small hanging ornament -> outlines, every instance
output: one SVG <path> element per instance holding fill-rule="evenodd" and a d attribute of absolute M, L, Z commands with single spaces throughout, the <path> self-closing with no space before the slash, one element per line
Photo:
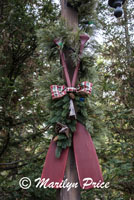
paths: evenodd
<path fill-rule="evenodd" d="M 75 97 L 74 93 L 69 93 L 70 98 L 73 100 L 75 99 Z"/>
<path fill-rule="evenodd" d="M 83 102 L 85 101 L 85 98 L 81 97 L 80 96 L 80 101 Z"/>

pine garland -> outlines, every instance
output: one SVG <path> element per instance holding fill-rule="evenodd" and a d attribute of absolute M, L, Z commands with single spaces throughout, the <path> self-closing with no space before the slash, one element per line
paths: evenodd
<path fill-rule="evenodd" d="M 58 135 L 56 143 L 57 145 L 56 153 L 56 157 L 59 158 L 62 150 L 63 149 L 67 148 L 65 147 L 70 147 L 72 143 L 72 134 L 75 133 L 77 120 L 84 124 L 84 125 L 86 124 L 87 114 L 86 104 L 85 101 L 86 99 L 77 95 L 75 95 L 74 104 L 76 105 L 77 109 L 77 119 L 70 119 L 69 116 L 69 104 L 70 98 L 68 93 L 67 95 L 57 100 L 54 100 L 50 99 L 49 102 L 48 106 L 51 112 L 50 117 L 47 124 L 52 126 L 50 130 L 49 129 L 49 134 L 53 134 L 54 139 Z M 57 123 L 58 122 L 59 122 L 69 127 L 70 133 L 68 138 L 65 134 L 59 134 L 55 133 L 55 127 Z"/>
<path fill-rule="evenodd" d="M 68 0 L 67 2 L 68 6 L 73 7 L 78 13 L 79 20 L 79 24 L 84 25 L 82 24 L 86 22 L 87 25 L 94 24 L 90 22 L 93 22 L 96 17 L 96 8 L 98 4 L 98 1 L 90 0 Z M 88 27 L 87 31 L 89 32 L 90 27 L 88 25 Z M 85 26 L 82 26 L 82 30 L 84 27 Z"/>
<path fill-rule="evenodd" d="M 62 150 L 72 145 L 72 136 L 76 129 L 77 120 L 86 125 L 86 121 L 88 118 L 89 97 L 84 98 L 79 96 L 75 94 L 74 104 L 76 105 L 77 111 L 77 119 L 73 119 L 73 120 L 69 118 L 69 103 L 70 99 L 69 94 L 57 100 L 52 100 L 50 92 L 50 85 L 54 84 L 61 85 L 61 83 L 66 84 L 63 79 L 59 77 L 59 72 L 62 71 L 62 66 L 60 66 L 59 52 L 59 48 L 55 45 L 54 40 L 59 38 L 61 42 L 61 47 L 63 50 L 67 48 L 73 48 L 72 54 L 71 56 L 75 64 L 78 59 L 79 53 L 80 36 L 83 32 L 79 30 L 77 33 L 73 33 L 71 29 L 69 29 L 65 26 L 63 21 L 60 21 L 59 24 L 54 25 L 50 26 L 49 30 L 47 29 L 43 29 L 37 33 L 40 41 L 40 48 L 42 52 L 42 56 L 47 62 L 51 62 L 51 66 L 52 67 L 48 66 L 48 73 L 45 74 L 45 78 L 41 79 L 41 84 L 47 84 L 47 89 L 44 95 L 45 102 L 47 102 L 46 108 L 49 116 L 48 123 L 51 127 L 48 132 L 50 134 L 56 139 L 57 148 L 55 153 L 57 158 L 59 158 L 61 154 Z M 94 61 L 93 56 L 89 56 L 89 51 L 85 51 L 85 52 L 81 57 L 81 64 L 79 76 L 79 81 L 88 81 L 93 82 L 94 64 L 93 66 Z M 58 122 L 69 127 L 70 133 L 68 138 L 64 133 L 60 134 L 56 133 L 55 128 Z"/>
<path fill-rule="evenodd" d="M 83 1 L 79 0 L 67 0 L 68 7 L 69 6 L 70 6 L 74 8 L 76 10 L 77 10 L 79 15 L 82 15 L 80 14 L 85 15 L 86 15 L 90 13 L 93 13 L 93 9 L 96 3 L 94 0 L 81 0 Z M 83 11 L 81 14 L 81 10 L 82 12 L 85 8 L 85 14 Z"/>
<path fill-rule="evenodd" d="M 58 59 L 59 59 L 59 50 L 54 42 L 55 39 L 59 39 L 61 40 L 62 48 L 63 50 L 71 47 L 72 48 L 71 55 L 69 56 L 73 57 L 74 62 L 75 64 L 78 59 L 78 55 L 80 42 L 80 35 L 84 33 L 84 30 L 81 30 L 81 27 L 83 28 L 83 25 L 78 28 L 77 32 L 74 32 L 71 28 L 66 26 L 64 20 L 59 20 L 58 23 L 54 23 L 49 26 L 49 28 L 40 29 L 37 33 L 39 43 L 38 45 L 38 49 L 42 52 L 43 59 L 44 57 L 47 62 L 51 61 L 55 61 L 54 62 Z M 88 33 L 89 35 L 93 35 L 94 34 L 94 30 L 92 27 L 88 26 Z"/>

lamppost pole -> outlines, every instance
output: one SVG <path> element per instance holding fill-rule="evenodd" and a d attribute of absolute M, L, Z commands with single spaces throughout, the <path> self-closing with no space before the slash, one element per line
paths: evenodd
<path fill-rule="evenodd" d="M 64 180 L 68 179 L 68 182 L 73 183 L 78 183 L 78 187 L 76 188 L 71 188 L 68 192 L 66 188 L 61 188 L 57 193 L 57 200 L 80 200 L 80 187 L 78 177 L 75 160 L 74 156 L 73 145 L 69 150 L 68 158 L 65 172 L 64 176 Z M 77 31 L 78 27 L 78 12 L 71 7 L 67 5 L 67 0 L 61 0 L 61 17 L 66 20 L 65 21 L 67 25 L 68 26 L 72 28 L 74 32 Z M 67 64 L 69 76 L 71 81 L 72 81 L 73 76 L 74 72 L 74 68 L 73 66 L 74 64 L 70 55 L 70 53 L 68 49 L 66 51 L 66 48 L 64 52 L 65 56 L 65 59 Z"/>

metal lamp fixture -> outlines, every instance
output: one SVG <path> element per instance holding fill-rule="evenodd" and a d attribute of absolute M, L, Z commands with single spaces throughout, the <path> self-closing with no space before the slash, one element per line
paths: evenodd
<path fill-rule="evenodd" d="M 122 16 L 123 10 L 122 11 L 122 6 L 126 0 L 109 0 L 108 3 L 109 6 L 115 8 L 114 14 L 116 18 L 117 16 L 117 18 Z"/>

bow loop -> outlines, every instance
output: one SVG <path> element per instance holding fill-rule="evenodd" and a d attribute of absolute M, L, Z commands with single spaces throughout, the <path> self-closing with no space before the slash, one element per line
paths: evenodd
<path fill-rule="evenodd" d="M 66 86 L 65 85 L 61 86 L 55 85 L 51 85 L 50 87 L 51 91 L 52 99 L 55 99 L 60 98 L 66 95 L 67 94 L 66 90 Z"/>
<path fill-rule="evenodd" d="M 85 81 L 81 83 L 76 87 L 78 88 L 70 87 L 66 87 L 64 84 L 63 86 L 53 85 L 50 86 L 51 89 L 52 99 L 56 99 L 61 98 L 66 95 L 66 94 L 70 92 L 73 93 L 71 92 L 77 93 L 81 95 L 83 95 L 87 94 L 87 95 L 91 94 L 92 88 L 92 86 L 93 84 L 87 81 Z"/>
<path fill-rule="evenodd" d="M 87 95 L 91 94 L 93 84 L 87 81 L 85 81 L 81 83 L 77 86 L 77 93 L 81 94 L 82 95 L 88 94 Z"/>

